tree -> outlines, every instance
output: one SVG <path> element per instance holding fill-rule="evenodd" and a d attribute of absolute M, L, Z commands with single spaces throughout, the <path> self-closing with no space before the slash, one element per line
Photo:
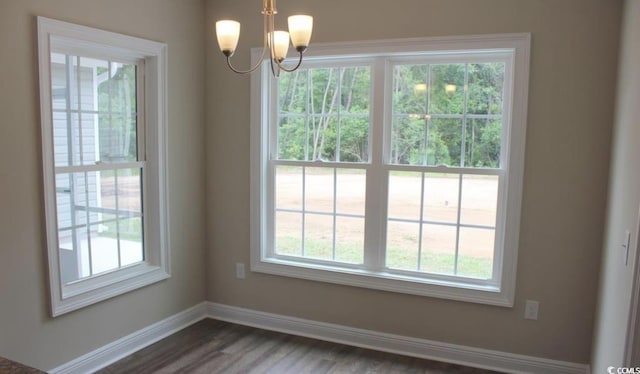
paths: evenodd
<path fill-rule="evenodd" d="M 504 79 L 504 63 L 473 63 L 396 65 L 393 71 L 392 101 L 391 162 L 398 164 L 463 166 L 468 167 L 499 167 L 502 124 L 501 114 Z M 281 159 L 302 160 L 337 160 L 351 162 L 364 162 L 368 160 L 368 143 L 370 131 L 370 99 L 371 69 L 365 65 L 357 67 L 301 69 L 292 74 L 284 74 L 279 81 L 279 105 L 278 154 Z"/>

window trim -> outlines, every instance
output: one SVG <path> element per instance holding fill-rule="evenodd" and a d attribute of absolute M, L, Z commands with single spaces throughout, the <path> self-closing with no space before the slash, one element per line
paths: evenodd
<path fill-rule="evenodd" d="M 268 66 L 264 64 L 260 73 L 251 76 L 251 160 L 250 215 L 251 270 L 257 272 L 388 291 L 507 307 L 513 307 L 515 292 L 517 258 L 523 181 L 529 73 L 530 45 L 530 33 L 485 35 L 425 38 L 339 43 L 316 44 L 305 53 L 309 60 L 314 57 L 325 60 L 348 58 L 387 58 L 391 60 L 402 60 L 418 54 L 463 54 L 467 51 L 494 53 L 497 49 L 512 54 L 511 88 L 505 85 L 505 97 L 510 94 L 511 112 L 503 114 L 508 140 L 502 150 L 508 157 L 504 157 L 504 202 L 501 215 L 504 226 L 504 244 L 496 247 L 502 251 L 502 257 L 496 263 L 501 269 L 499 286 L 478 285 L 471 281 L 463 283 L 433 278 L 427 279 L 382 271 L 375 272 L 354 267 L 338 267 L 311 261 L 300 262 L 282 258 L 267 257 L 268 225 L 272 224 L 268 218 L 269 210 L 269 172 L 269 122 L 273 120 L 268 113 L 275 95 L 267 95 L 268 90 L 274 90 L 273 78 L 269 76 Z M 383 77 L 388 66 L 376 64 L 372 73 L 372 100 L 371 117 L 373 125 L 370 134 L 371 159 L 377 157 L 382 159 L 384 152 L 372 146 L 381 136 L 384 142 L 378 142 L 384 147 L 389 147 L 389 137 L 384 134 L 388 127 L 375 121 L 388 121 L 389 113 L 385 113 L 389 98 L 384 88 L 387 83 L 376 77 Z M 361 166 L 371 172 L 383 172 L 388 167 L 383 163 L 381 168 L 371 168 L 371 161 Z M 252 63 L 258 62 L 260 51 L 255 48 L 252 52 Z M 367 198 L 367 212 L 373 202 Z M 331 163 L 322 163 L 323 167 Z M 366 233 L 365 242 L 369 239 Z"/>
<path fill-rule="evenodd" d="M 37 17 L 38 58 L 42 141 L 44 194 L 51 315 L 54 317 L 139 288 L 169 278 L 170 270 L 167 156 L 167 48 L 166 44 L 41 17 Z M 57 51 L 62 50 L 84 56 L 107 59 L 144 60 L 144 73 L 139 78 L 138 87 L 144 87 L 144 101 L 141 105 L 144 124 L 139 130 L 143 132 L 145 155 L 142 188 L 145 223 L 143 228 L 145 245 L 143 262 L 66 284 L 62 284 L 58 244 L 58 229 L 55 184 L 56 170 L 54 163 L 51 73 L 51 61 L 52 43 Z"/>

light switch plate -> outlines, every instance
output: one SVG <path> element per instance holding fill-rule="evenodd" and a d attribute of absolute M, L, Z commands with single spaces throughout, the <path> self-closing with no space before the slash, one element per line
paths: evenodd
<path fill-rule="evenodd" d="M 525 311 L 524 319 L 535 320 L 539 319 L 538 318 L 539 306 L 539 302 L 538 301 L 530 300 L 526 300 Z"/>

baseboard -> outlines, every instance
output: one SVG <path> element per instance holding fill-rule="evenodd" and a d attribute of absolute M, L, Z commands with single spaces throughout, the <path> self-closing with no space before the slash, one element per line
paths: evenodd
<path fill-rule="evenodd" d="M 387 352 L 487 369 L 510 373 L 579 374 L 589 374 L 588 365 L 546 359 L 497 351 L 414 338 L 339 325 L 274 314 L 209 302 L 204 302 L 186 310 L 126 336 L 49 371 L 52 374 L 79 374 L 92 373 L 114 362 L 154 343 L 184 328 L 205 318 L 210 318 L 275 331 Z"/>
<path fill-rule="evenodd" d="M 207 306 L 207 314 L 211 318 L 239 324 L 301 336 L 393 353 L 487 369 L 511 373 L 575 374 L 588 374 L 588 365 L 546 359 L 497 351 L 457 345 L 384 333 L 327 323 L 256 311 L 247 309 L 209 302 Z"/>
<path fill-rule="evenodd" d="M 50 374 L 81 374 L 92 373 L 107 366 L 112 363 L 152 344 L 198 321 L 208 317 L 208 310 L 210 306 L 204 302 L 126 336 L 53 369 L 48 371 Z"/>

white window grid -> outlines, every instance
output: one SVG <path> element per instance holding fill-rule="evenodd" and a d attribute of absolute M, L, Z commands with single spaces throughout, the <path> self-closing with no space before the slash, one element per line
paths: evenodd
<path fill-rule="evenodd" d="M 530 34 L 504 34 L 433 38 L 316 44 L 313 51 L 308 51 L 304 66 L 345 66 L 355 60 L 369 62 L 373 69 L 371 116 L 373 122 L 369 137 L 369 162 L 357 165 L 332 161 L 302 161 L 278 160 L 275 145 L 277 114 L 273 101 L 277 94 L 274 81 L 263 68 L 262 74 L 252 76 L 251 183 L 251 269 L 258 272 L 353 286 L 502 306 L 513 307 L 523 174 L 529 66 Z M 469 61 L 472 56 L 473 62 L 494 61 L 501 54 L 506 62 L 504 93 L 504 106 L 508 111 L 502 113 L 502 142 L 499 168 L 476 168 L 436 165 L 394 165 L 389 162 L 392 115 L 386 108 L 390 107 L 389 87 L 391 83 L 387 70 L 394 64 L 425 63 Z M 495 239 L 495 253 L 492 279 L 477 279 L 386 268 L 384 247 L 387 206 L 374 201 L 373 197 L 388 196 L 389 174 L 394 171 L 406 171 L 418 173 L 458 174 L 458 178 L 481 174 L 500 178 L 495 228 L 502 232 Z M 289 258 L 275 254 L 273 250 L 274 216 L 274 173 L 277 165 L 335 168 L 359 168 L 365 170 L 367 190 L 366 204 L 365 252 L 363 266 L 298 257 Z M 257 49 L 251 52 L 256 62 L 260 55 Z"/>
<path fill-rule="evenodd" d="M 501 215 L 497 214 L 498 220 L 494 226 L 467 224 L 461 222 L 463 180 L 466 175 L 497 176 L 500 196 L 504 187 L 505 168 L 503 167 L 506 147 L 501 147 L 500 167 L 494 168 L 483 168 L 456 166 L 436 166 L 395 164 L 391 162 L 391 131 L 393 119 L 410 115 L 393 113 L 391 102 L 391 90 L 385 90 L 386 95 L 384 107 L 385 119 L 383 127 L 385 136 L 373 145 L 371 140 L 375 124 L 370 119 L 369 141 L 370 159 L 363 163 L 339 162 L 339 151 L 336 151 L 336 160 L 312 160 L 308 158 L 309 152 L 305 149 L 305 160 L 278 160 L 278 126 L 284 118 L 305 118 L 306 131 L 309 135 L 309 122 L 311 118 L 320 116 L 309 113 L 281 113 L 278 101 L 278 88 L 275 84 L 271 91 L 276 100 L 272 102 L 272 110 L 275 114 L 271 122 L 270 149 L 275 149 L 269 161 L 269 173 L 268 180 L 271 185 L 272 197 L 269 202 L 271 215 L 268 239 L 267 256 L 305 263 L 364 269 L 380 269 L 386 273 L 419 277 L 428 277 L 448 281 L 455 281 L 464 277 L 466 282 L 486 285 L 498 283 L 501 273 L 501 251 L 502 241 L 498 234 Z M 367 214 L 361 215 L 346 214 L 337 212 L 336 205 L 337 172 L 341 169 L 359 169 L 367 175 L 372 168 L 382 170 L 383 179 L 377 179 L 372 182 L 382 185 L 387 192 L 390 173 L 397 171 L 405 171 L 421 173 L 422 177 L 421 187 L 420 218 L 415 220 L 387 216 L 385 203 L 379 214 L 386 218 L 375 244 L 369 248 L 365 242 L 364 255 L 369 260 L 359 264 L 354 264 L 336 261 L 336 221 L 339 217 L 364 219 L 368 222 Z M 488 279 L 476 279 L 458 275 L 460 236 L 460 228 L 493 230 L 495 235 L 492 263 L 492 276 Z M 456 223 L 425 220 L 423 211 L 424 201 L 425 178 L 426 174 L 456 174 L 458 179 L 458 209 Z M 456 231 L 456 236 L 453 274 L 440 274 L 421 270 L 423 229 L 424 225 L 440 225 L 454 227 Z M 371 66 L 371 109 L 377 104 L 373 102 L 374 92 L 373 82 L 377 77 L 373 76 L 376 64 L 385 66 L 385 78 L 389 87 L 393 74 L 393 68 L 398 65 L 413 64 L 420 65 L 495 62 L 505 63 L 505 78 L 509 73 L 509 55 L 502 52 L 494 53 L 481 52 L 447 56 L 411 56 L 398 59 L 379 58 L 367 61 L 367 66 Z M 417 267 L 415 271 L 390 267 L 386 263 L 386 242 L 387 222 L 399 222 L 419 224 Z M 333 217 L 332 246 L 332 260 L 305 257 L 305 236 L 306 218 L 308 214 Z M 314 211 L 306 209 L 306 172 L 307 168 L 327 168 L 333 170 L 333 208 L 331 212 Z M 279 208 L 275 206 L 275 177 L 278 166 L 298 167 L 302 169 L 302 206 L 300 210 Z M 275 239 L 275 222 L 277 212 L 301 214 L 301 257 L 277 253 Z M 462 121 L 461 164 L 464 165 L 465 129 L 467 119 L 502 119 L 502 115 L 480 114 L 468 114 L 466 108 L 466 101 L 468 81 L 468 71 L 465 67 L 464 95 L 465 99 L 463 114 L 427 114 L 429 118 L 458 119 Z M 344 65 L 334 62 L 325 65 L 320 62 L 311 61 L 312 68 L 339 68 L 355 66 L 354 61 Z M 383 160 L 377 162 L 371 158 L 371 148 L 384 149 Z M 369 114 L 346 115 L 371 118 L 371 110 Z M 503 126 L 502 139 L 506 139 L 507 126 Z M 498 198 L 497 212 L 502 209 L 500 197 Z M 386 192 L 382 195 L 388 203 L 389 196 Z M 505 95 L 503 105 L 510 105 Z M 423 152 L 426 156 L 427 145 L 423 144 Z M 339 150 L 340 138 L 338 134 L 336 141 Z M 341 116 L 338 104 L 336 117 Z M 338 81 L 335 86 L 340 89 L 342 84 Z M 307 102 L 311 99 L 307 90 Z M 339 134 L 339 128 L 335 131 Z"/>
<path fill-rule="evenodd" d="M 70 211 L 68 223 L 58 220 L 59 239 L 66 232 L 70 233 L 74 251 L 80 253 L 81 241 L 77 230 L 86 229 L 87 255 L 88 273 L 80 279 L 96 276 L 102 272 L 94 272 L 91 229 L 99 225 L 115 223 L 117 252 L 117 267 L 109 271 L 122 269 L 122 258 L 120 221 L 127 218 L 140 218 L 142 223 L 142 262 L 145 258 L 144 241 L 145 234 L 142 202 L 140 212 L 120 209 L 118 196 L 120 171 L 137 170 L 140 176 L 139 186 L 141 193 L 145 172 L 145 154 L 144 119 L 143 112 L 137 109 L 144 104 L 144 91 L 140 77 L 144 76 L 144 60 L 102 59 L 107 65 L 107 72 L 109 77 L 113 76 L 114 63 L 129 64 L 135 66 L 136 86 L 136 112 L 129 114 L 136 118 L 136 161 L 109 160 L 105 162 L 99 160 L 99 146 L 94 146 L 95 152 L 86 152 L 83 131 L 85 117 L 91 118 L 90 122 L 94 122 L 94 143 L 98 143 L 97 116 L 106 113 L 111 124 L 113 117 L 123 113 L 113 111 L 112 104 L 113 89 L 110 85 L 110 94 L 108 98 L 109 108 L 107 112 L 98 110 L 97 91 L 92 91 L 93 99 L 92 107 L 88 109 L 83 101 L 82 67 L 81 58 L 94 56 L 74 54 L 64 50 L 52 49 L 52 53 L 65 55 L 65 102 L 63 106 L 52 104 L 52 112 L 55 119 L 57 113 L 65 115 L 67 136 L 67 154 L 65 163 L 56 153 L 55 158 L 56 192 L 58 201 L 68 193 Z M 100 198 L 100 173 L 109 171 L 114 174 L 115 209 L 99 207 L 96 200 Z M 76 211 L 85 211 L 84 217 L 78 217 Z M 102 215 L 114 215 L 112 219 L 103 219 Z M 57 207 L 60 218 L 60 202 Z"/>

